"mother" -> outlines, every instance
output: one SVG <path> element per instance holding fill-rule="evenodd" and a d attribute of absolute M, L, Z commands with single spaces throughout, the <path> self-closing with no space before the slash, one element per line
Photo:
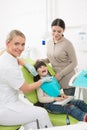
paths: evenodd
<path fill-rule="evenodd" d="M 51 64 L 53 68 L 56 73 L 56 75 L 55 75 L 59 82 L 61 86 L 61 88 L 63 88 L 64 93 L 67 95 L 74 95 L 75 91 L 75 87 L 70 87 L 69 85 L 69 81 L 71 78 L 75 73 L 75 68 L 77 65 L 77 60 L 75 52 L 75 50 L 72 44 L 69 40 L 65 38 L 63 32 L 64 34 L 65 28 L 65 22 L 61 19 L 58 18 L 54 20 L 51 25 L 52 33 L 52 38 L 48 41 L 47 46 L 47 59 L 42 59 L 44 62 L 51 63 Z"/>

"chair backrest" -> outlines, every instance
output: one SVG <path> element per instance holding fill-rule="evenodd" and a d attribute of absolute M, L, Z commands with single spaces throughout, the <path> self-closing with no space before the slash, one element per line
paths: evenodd
<path fill-rule="evenodd" d="M 22 71 L 25 79 L 27 83 L 33 83 L 34 82 L 32 74 L 24 67 L 22 67 Z M 33 102 L 31 103 L 36 103 L 38 100 L 36 90 L 31 91 L 33 92 L 26 93 L 24 94 L 27 99 L 29 99 L 29 101 Z"/>

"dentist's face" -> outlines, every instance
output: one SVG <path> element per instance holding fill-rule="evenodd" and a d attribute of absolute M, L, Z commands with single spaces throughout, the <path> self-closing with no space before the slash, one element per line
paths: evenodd
<path fill-rule="evenodd" d="M 25 39 L 23 37 L 19 36 L 15 36 L 12 40 L 7 42 L 6 44 L 8 53 L 9 53 L 15 57 L 19 57 L 24 49 L 25 47 Z"/>

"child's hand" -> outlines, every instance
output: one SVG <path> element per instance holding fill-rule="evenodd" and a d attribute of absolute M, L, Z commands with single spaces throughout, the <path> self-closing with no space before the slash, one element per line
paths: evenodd
<path fill-rule="evenodd" d="M 66 98 L 61 97 L 58 97 L 54 98 L 54 101 L 62 101 Z"/>
<path fill-rule="evenodd" d="M 61 94 L 61 97 L 65 98 L 64 99 L 68 98 L 68 96 L 64 94 Z"/>

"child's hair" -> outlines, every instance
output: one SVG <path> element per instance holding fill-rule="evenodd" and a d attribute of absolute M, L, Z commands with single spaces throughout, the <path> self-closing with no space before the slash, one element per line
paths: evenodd
<path fill-rule="evenodd" d="M 34 66 L 37 72 L 37 69 L 41 67 L 42 66 L 46 66 L 46 64 L 42 61 L 37 61 L 34 65 Z"/>
<path fill-rule="evenodd" d="M 34 66 L 37 72 L 37 69 L 41 67 L 42 66 L 46 66 L 46 64 L 42 61 L 37 61 L 34 65 Z M 34 80 L 35 82 L 39 80 L 40 78 L 40 76 L 38 75 L 36 76 L 34 76 Z M 49 76 L 50 74 L 50 72 L 48 71 Z"/>

